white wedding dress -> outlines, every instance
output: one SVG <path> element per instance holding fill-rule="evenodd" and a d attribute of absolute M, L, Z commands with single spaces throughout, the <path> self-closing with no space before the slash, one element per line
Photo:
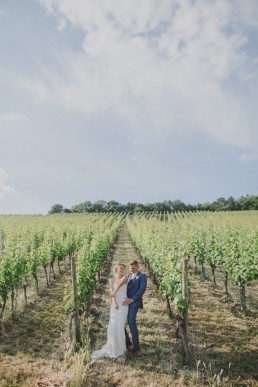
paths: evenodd
<path fill-rule="evenodd" d="M 119 310 L 115 309 L 115 304 L 113 299 L 110 309 L 110 318 L 108 327 L 107 332 L 107 343 L 100 349 L 94 351 L 91 355 L 92 358 L 102 358 L 100 357 L 117 358 L 123 355 L 126 350 L 125 330 L 125 326 L 127 318 L 128 311 L 128 307 L 121 304 L 127 296 L 127 284 L 123 284 L 118 290 L 115 295 L 117 303 L 119 306 Z M 117 284 L 114 284 L 114 288 L 116 288 Z"/>

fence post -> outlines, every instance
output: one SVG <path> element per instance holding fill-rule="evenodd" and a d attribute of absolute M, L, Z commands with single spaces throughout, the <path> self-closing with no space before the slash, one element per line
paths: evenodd
<path fill-rule="evenodd" d="M 48 282 L 50 285 L 51 279 L 51 270 L 53 258 L 53 239 L 51 241 L 51 245 L 50 258 L 49 273 Z M 48 287 L 48 284 L 47 285 Z"/>
<path fill-rule="evenodd" d="M 188 337 L 188 307 L 189 303 L 188 286 L 188 258 L 184 257 L 183 259 L 182 266 L 182 296 L 184 300 L 185 305 L 184 310 L 182 314 L 183 319 L 182 326 L 182 340 L 185 356 L 185 360 L 187 364 L 189 362 L 189 358 Z"/>
<path fill-rule="evenodd" d="M 76 266 L 74 254 L 71 258 L 71 262 L 72 278 L 73 287 L 74 297 L 74 302 L 75 316 L 74 314 L 75 322 L 75 333 L 76 341 L 77 343 L 81 343 L 80 325 L 79 312 L 78 292 L 77 281 L 76 270 Z"/>
<path fill-rule="evenodd" d="M 182 281 L 182 295 L 185 302 L 185 305 L 183 314 L 185 331 L 186 337 L 188 336 L 188 307 L 189 303 L 188 284 L 188 258 L 184 258 L 183 260 Z"/>

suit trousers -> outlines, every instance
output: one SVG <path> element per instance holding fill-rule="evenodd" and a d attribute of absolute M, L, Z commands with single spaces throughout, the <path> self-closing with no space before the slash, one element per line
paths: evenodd
<path fill-rule="evenodd" d="M 128 316 L 128 323 L 132 337 L 132 343 L 131 341 L 128 334 L 127 330 L 125 328 L 126 340 L 126 344 L 129 345 L 133 344 L 134 349 L 138 350 L 140 349 L 138 333 L 138 329 L 136 323 L 136 316 L 139 308 L 137 307 L 130 307 L 129 305 Z"/>

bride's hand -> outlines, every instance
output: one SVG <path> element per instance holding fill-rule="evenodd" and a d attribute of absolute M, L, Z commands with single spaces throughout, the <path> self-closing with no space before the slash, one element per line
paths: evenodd
<path fill-rule="evenodd" d="M 117 304 L 115 304 L 115 309 L 118 310 L 119 310 L 119 305 Z"/>

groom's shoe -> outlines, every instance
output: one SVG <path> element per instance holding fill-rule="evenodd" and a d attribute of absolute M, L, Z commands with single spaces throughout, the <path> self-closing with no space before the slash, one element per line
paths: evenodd
<path fill-rule="evenodd" d="M 133 350 L 134 349 L 132 344 L 127 344 L 126 347 L 128 352 L 132 352 Z"/>
<path fill-rule="evenodd" d="M 130 356 L 133 357 L 135 357 L 139 355 L 140 351 L 139 347 L 137 350 L 137 348 L 133 348 L 131 352 L 130 351 Z"/>

